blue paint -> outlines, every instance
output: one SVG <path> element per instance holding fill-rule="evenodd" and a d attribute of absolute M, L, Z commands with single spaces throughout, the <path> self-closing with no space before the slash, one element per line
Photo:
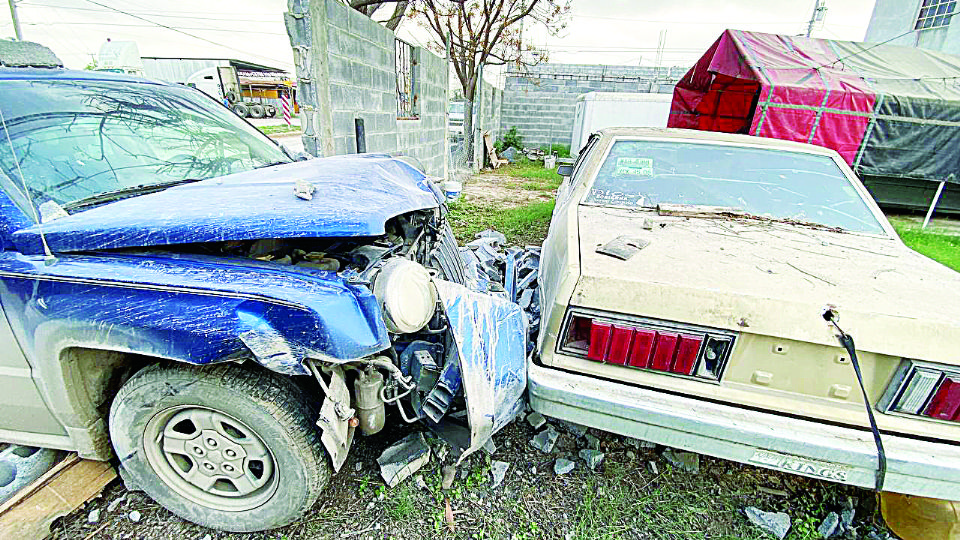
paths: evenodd
<path fill-rule="evenodd" d="M 56 253 L 189 243 L 268 238 L 351 237 L 383 235 L 387 219 L 407 212 L 438 207 L 438 198 L 422 173 L 403 162 L 386 156 L 342 156 L 284 164 L 173 187 L 159 192 L 125 199 L 75 213 L 70 216 L 14 232 L 11 239 L 22 254 L 41 254 L 42 246 L 39 233 L 42 228 L 51 250 Z M 296 180 L 307 181 L 316 188 L 312 200 L 303 200 L 293 195 Z"/>
<path fill-rule="evenodd" d="M 244 332 L 273 330 L 295 354 L 281 362 L 260 362 L 277 371 L 292 374 L 307 374 L 300 362 L 306 357 L 343 361 L 362 358 L 391 346 L 374 297 L 367 287 L 351 285 L 332 272 L 285 267 L 249 260 L 228 260 L 203 256 L 154 255 L 62 255 L 55 264 L 46 265 L 40 257 L 7 252 L 0 254 L 0 299 L 24 351 L 38 361 L 54 360 L 65 346 L 80 346 L 134 352 L 196 364 L 214 363 L 235 355 L 250 356 L 240 336 Z"/>

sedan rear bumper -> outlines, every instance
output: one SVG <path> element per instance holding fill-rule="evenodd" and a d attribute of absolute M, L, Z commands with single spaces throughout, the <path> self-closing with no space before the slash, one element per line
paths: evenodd
<path fill-rule="evenodd" d="M 668 446 L 739 462 L 872 489 L 875 484 L 877 457 L 875 444 L 870 431 L 825 424 L 700 400 L 598 379 L 541 366 L 528 362 L 528 386 L 531 406 L 542 414 Z M 884 491 L 960 501 L 960 445 L 938 443 L 891 435 L 882 435 L 888 463 Z"/>

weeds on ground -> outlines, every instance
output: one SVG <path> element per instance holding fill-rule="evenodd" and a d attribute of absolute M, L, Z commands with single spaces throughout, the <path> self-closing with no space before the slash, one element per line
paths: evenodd
<path fill-rule="evenodd" d="M 555 190 L 563 178 L 553 169 L 545 169 L 541 161 L 533 161 L 523 157 L 518 157 L 516 161 L 502 166 L 494 171 L 495 174 L 521 178 L 538 180 L 542 183 L 548 181 L 552 183 Z"/>
<path fill-rule="evenodd" d="M 893 224 L 898 234 L 906 245 L 916 251 L 955 270 L 960 272 L 960 237 L 926 231 L 915 225 L 894 221 Z"/>
<path fill-rule="evenodd" d="M 531 203 L 527 205 L 509 208 L 492 205 L 454 201 L 449 204 L 449 219 L 455 235 L 459 243 L 464 244 L 475 239 L 476 234 L 487 229 L 493 229 L 506 235 L 508 245 L 540 244 L 546 235 L 554 207 L 553 201 Z"/>

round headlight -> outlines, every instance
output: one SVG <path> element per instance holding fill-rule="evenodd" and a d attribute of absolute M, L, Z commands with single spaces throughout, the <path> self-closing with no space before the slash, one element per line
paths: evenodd
<path fill-rule="evenodd" d="M 388 261 L 377 275 L 374 285 L 374 294 L 380 306 L 387 329 L 394 333 L 411 333 L 422 329 L 434 315 L 438 298 L 437 290 L 428 271 L 421 265 L 410 260 L 397 258 Z"/>

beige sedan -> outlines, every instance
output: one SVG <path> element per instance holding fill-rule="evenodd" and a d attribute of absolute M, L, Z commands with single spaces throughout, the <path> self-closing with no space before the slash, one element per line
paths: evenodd
<path fill-rule="evenodd" d="M 819 147 L 762 138 L 694 131 L 615 128 L 592 137 L 558 191 L 557 204 L 541 261 L 542 326 L 535 357 L 528 366 L 531 407 L 546 415 L 690 451 L 822 479 L 903 494 L 960 501 L 960 274 L 906 248 L 858 179 L 836 152 Z"/>

